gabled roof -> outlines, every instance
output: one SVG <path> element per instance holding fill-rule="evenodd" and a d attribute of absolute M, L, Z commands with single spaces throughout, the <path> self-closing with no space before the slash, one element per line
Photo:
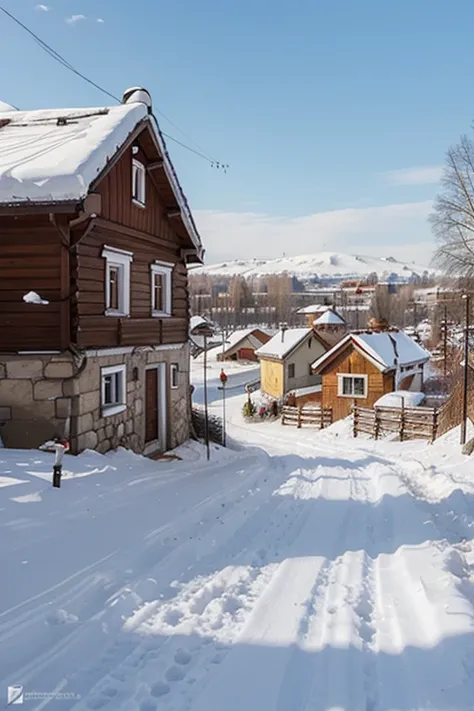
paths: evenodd
<path fill-rule="evenodd" d="M 82 201 L 121 148 L 140 126 L 149 128 L 158 152 L 163 161 L 163 167 L 180 209 L 183 221 L 192 243 L 198 251 L 202 250 L 201 242 L 188 205 L 167 152 L 159 127 L 151 111 L 151 99 L 146 91 L 137 89 L 125 93 L 123 105 L 108 107 L 16 111 L 4 104 L 0 104 L 0 204 L 11 206 L 38 204 L 56 204 Z"/>
<path fill-rule="evenodd" d="M 337 313 L 332 309 L 328 309 L 314 321 L 314 325 L 345 325 L 346 321 Z"/>
<path fill-rule="evenodd" d="M 428 362 L 430 354 L 403 331 L 392 331 L 355 333 L 349 333 L 337 344 L 313 363 L 313 370 L 319 374 L 331 361 L 335 357 L 350 344 L 382 372 L 392 370 L 400 366 L 405 366 Z"/>
<path fill-rule="evenodd" d="M 258 348 L 262 345 L 262 341 L 258 337 L 257 332 L 261 332 L 265 333 L 262 329 L 258 328 L 248 328 L 246 329 L 236 330 L 227 337 L 225 343 L 225 350 L 226 352 L 234 348 L 239 345 L 242 341 L 248 338 L 254 347 Z"/>
<path fill-rule="evenodd" d="M 293 329 L 288 329 L 284 331 L 282 340 L 282 330 L 275 334 L 269 341 L 255 352 L 260 357 L 265 357 L 283 360 L 288 356 L 311 336 L 318 340 L 326 349 L 328 346 L 324 339 L 311 328 L 297 328 Z"/>

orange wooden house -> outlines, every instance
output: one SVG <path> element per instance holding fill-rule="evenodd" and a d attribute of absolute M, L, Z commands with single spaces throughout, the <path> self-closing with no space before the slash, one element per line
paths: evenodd
<path fill-rule="evenodd" d="M 350 333 L 331 349 L 313 363 L 313 373 L 322 376 L 322 407 L 332 408 L 334 421 L 350 415 L 352 402 L 356 399 L 360 406 L 371 407 L 382 395 L 397 390 L 421 391 L 423 386 L 424 366 L 431 356 L 428 352 L 402 331 L 394 330 L 379 332 Z"/>

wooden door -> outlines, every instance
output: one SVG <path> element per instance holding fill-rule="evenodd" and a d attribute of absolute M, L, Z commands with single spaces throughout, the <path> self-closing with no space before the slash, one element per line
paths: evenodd
<path fill-rule="evenodd" d="M 145 441 L 148 442 L 154 441 L 158 439 L 159 414 L 158 409 L 158 368 L 146 369 L 145 419 L 146 417 L 145 430 Z"/>

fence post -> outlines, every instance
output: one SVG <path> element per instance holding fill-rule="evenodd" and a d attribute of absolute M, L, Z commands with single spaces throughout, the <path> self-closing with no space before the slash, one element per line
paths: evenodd
<path fill-rule="evenodd" d="M 325 424 L 324 422 L 324 418 L 325 412 L 323 407 L 321 406 L 319 411 L 320 417 L 320 429 L 323 429 Z"/>
<path fill-rule="evenodd" d="M 301 428 L 302 407 L 303 406 L 300 406 L 302 405 L 298 406 L 297 417 L 297 428 Z"/>
<path fill-rule="evenodd" d="M 376 440 L 378 440 L 380 431 L 380 412 L 379 410 L 376 406 L 374 409 L 375 416 L 374 423 L 374 435 Z"/>
<path fill-rule="evenodd" d="M 401 399 L 401 411 L 400 432 L 400 442 L 404 441 L 405 419 L 405 399 L 403 396 Z"/>
<path fill-rule="evenodd" d="M 353 410 L 353 437 L 357 439 L 358 429 L 358 415 L 356 402 L 354 399 L 352 408 Z"/>
<path fill-rule="evenodd" d="M 437 434 L 438 424 L 438 410 L 436 407 L 433 411 L 433 417 L 432 430 L 431 443 L 433 443 L 436 438 Z"/>

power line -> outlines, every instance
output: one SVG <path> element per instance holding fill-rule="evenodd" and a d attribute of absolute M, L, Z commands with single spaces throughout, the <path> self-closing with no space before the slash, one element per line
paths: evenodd
<path fill-rule="evenodd" d="M 22 22 L 5 8 L 0 5 L 0 10 L 14 22 L 29 34 L 35 41 L 50 57 L 90 85 L 120 104 L 121 99 L 106 89 L 89 78 L 78 70 L 59 53 L 55 50 Z M 210 163 L 212 167 L 223 168 L 225 173 L 229 166 L 214 159 L 205 154 L 204 149 L 200 146 L 163 112 L 157 109 L 157 113 L 161 115 L 175 127 L 179 131 L 196 145 L 200 150 L 198 151 L 194 149 L 170 135 L 162 132 L 162 135 Z"/>

